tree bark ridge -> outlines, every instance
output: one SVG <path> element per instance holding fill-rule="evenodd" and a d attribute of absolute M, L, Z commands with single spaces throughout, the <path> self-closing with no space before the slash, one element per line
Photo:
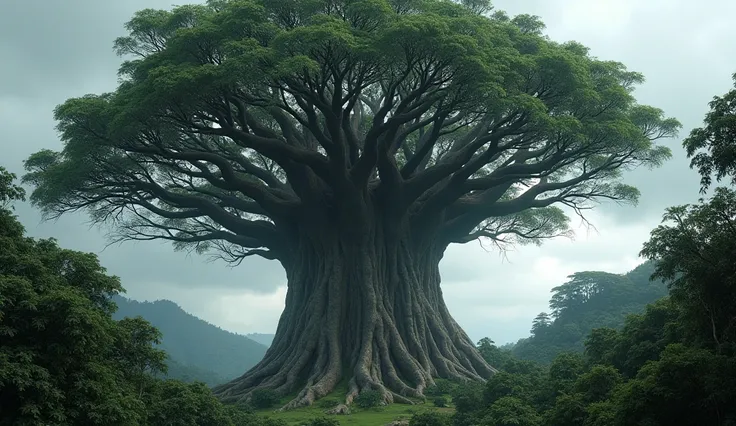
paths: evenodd
<path fill-rule="evenodd" d="M 346 403 L 350 404 L 361 392 L 372 389 L 380 392 L 385 403 L 397 402 L 412 403 L 412 398 L 423 398 L 425 390 L 437 377 L 459 381 L 488 379 L 495 370 L 484 361 L 469 338 L 452 318 L 444 303 L 440 286 L 439 262 L 443 253 L 431 245 L 414 243 L 402 231 L 374 225 L 362 232 L 339 232 L 322 227 L 322 232 L 308 231 L 309 237 L 302 237 L 291 262 L 285 262 L 288 284 L 286 303 L 274 341 L 261 362 L 241 377 L 215 388 L 215 393 L 226 401 L 247 401 L 254 390 L 261 388 L 273 389 L 282 396 L 297 394 L 283 409 L 309 405 L 333 391 L 342 380 L 348 381 Z"/>

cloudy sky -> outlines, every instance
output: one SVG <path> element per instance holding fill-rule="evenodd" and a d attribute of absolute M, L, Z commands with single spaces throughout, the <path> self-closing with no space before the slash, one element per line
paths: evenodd
<path fill-rule="evenodd" d="M 475 340 L 488 336 L 502 344 L 527 335 L 532 318 L 547 307 L 550 289 L 564 282 L 567 275 L 584 270 L 626 272 L 641 263 L 636 254 L 667 206 L 695 201 L 698 196 L 698 178 L 688 167 L 679 140 L 672 140 L 674 159 L 656 171 L 641 170 L 626 178 L 641 189 L 642 201 L 637 208 L 605 205 L 590 216 L 596 229 L 579 227 L 575 240 L 556 240 L 539 247 L 519 247 L 504 258 L 476 243 L 452 247 L 441 264 L 445 297 L 453 315 Z M 701 123 L 710 98 L 729 90 L 736 63 L 736 26 L 732 25 L 736 2 L 725 0 L 529 0 L 525 1 L 497 0 L 494 5 L 512 14 L 525 13 L 540 15 L 546 23 L 548 36 L 557 41 L 574 39 L 590 47 L 597 57 L 625 62 L 630 69 L 643 72 L 648 80 L 636 93 L 641 102 L 659 107 L 683 122 L 682 137 Z M 119 61 L 111 49 L 113 39 L 124 34 L 123 25 L 135 11 L 145 7 L 169 8 L 173 0 L 0 0 L 0 164 L 20 175 L 24 158 L 42 148 L 60 149 L 60 143 L 53 127 L 52 108 L 67 98 L 114 89 Z M 166 243 L 129 243 L 105 248 L 104 233 L 87 225 L 85 216 L 70 216 L 53 223 L 43 223 L 35 209 L 21 204 L 17 211 L 32 236 L 58 238 L 63 246 L 98 253 L 110 272 L 121 277 L 130 297 L 141 300 L 171 299 L 193 314 L 234 332 L 274 332 L 285 295 L 285 275 L 277 263 L 253 259 L 234 269 L 173 251 Z"/>

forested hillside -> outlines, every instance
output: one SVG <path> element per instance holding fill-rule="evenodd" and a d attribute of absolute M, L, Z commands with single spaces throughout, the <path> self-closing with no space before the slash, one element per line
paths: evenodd
<path fill-rule="evenodd" d="M 661 280 L 649 281 L 655 267 L 650 261 L 625 274 L 617 274 L 595 271 L 578 272 L 569 277 L 569 281 L 552 289 L 549 313 L 540 313 L 533 321 L 530 337 L 521 339 L 511 348 L 513 355 L 519 359 L 550 363 L 559 353 L 568 351 L 581 352 L 584 348 L 584 339 L 593 329 L 602 327 L 619 328 L 623 326 L 627 315 L 643 312 L 647 304 L 654 302 L 667 294 L 667 287 Z"/>
<path fill-rule="evenodd" d="M 173 302 L 166 300 L 161 300 L 154 302 L 139 302 L 119 296 L 114 298 L 119 310 L 114 315 L 114 319 L 141 316 L 162 332 L 163 337 L 160 346 L 169 356 L 169 377 L 184 380 L 200 380 L 212 386 L 234 378 L 244 373 L 261 360 L 266 351 L 267 347 L 244 336 L 226 331 L 186 312 Z"/>

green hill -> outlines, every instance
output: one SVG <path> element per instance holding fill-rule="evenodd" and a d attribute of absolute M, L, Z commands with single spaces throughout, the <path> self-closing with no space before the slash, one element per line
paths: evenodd
<path fill-rule="evenodd" d="M 238 377 L 260 361 L 268 348 L 244 336 L 226 331 L 186 312 L 173 302 L 166 300 L 151 302 L 140 302 L 121 297 L 114 297 L 119 309 L 113 317 L 118 318 L 141 316 L 160 330 L 163 335 L 161 346 L 170 356 L 168 377 L 189 381 L 200 381 L 213 385 Z"/>
<path fill-rule="evenodd" d="M 550 301 L 550 313 L 541 313 L 534 319 L 530 337 L 521 339 L 510 348 L 512 354 L 521 359 L 549 363 L 561 352 L 570 351 L 581 352 L 584 348 L 584 339 L 592 329 L 602 327 L 621 328 L 627 315 L 643 312 L 647 304 L 652 303 L 668 294 L 666 285 L 660 281 L 649 281 L 654 268 L 651 263 L 645 263 L 625 274 L 615 274 L 597 271 L 578 272 L 569 277 L 569 281 L 553 289 Z"/>
<path fill-rule="evenodd" d="M 270 347 L 272 343 L 275 336 L 274 334 L 252 333 L 245 335 L 249 338 L 268 347 Z"/>

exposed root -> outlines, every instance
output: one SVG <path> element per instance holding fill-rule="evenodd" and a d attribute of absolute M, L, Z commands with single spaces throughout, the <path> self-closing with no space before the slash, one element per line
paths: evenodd
<path fill-rule="evenodd" d="M 344 402 L 349 407 L 362 392 L 372 390 L 380 392 L 383 404 L 398 403 L 412 404 L 424 398 L 424 392 L 438 377 L 455 381 L 485 380 L 495 372 L 482 358 L 472 342 L 451 317 L 443 301 L 439 284 L 438 258 L 430 256 L 422 261 L 415 259 L 416 251 L 403 244 L 378 244 L 369 239 L 358 245 L 325 244 L 310 250 L 286 270 L 289 283 L 286 305 L 273 344 L 262 361 L 241 377 L 214 389 L 215 394 L 227 402 L 247 402 L 257 389 L 272 389 L 282 396 L 296 395 L 280 409 L 287 410 L 310 405 L 332 392 L 341 380 L 347 380 L 348 387 Z M 366 247 L 384 247 L 378 251 L 365 252 Z"/>

